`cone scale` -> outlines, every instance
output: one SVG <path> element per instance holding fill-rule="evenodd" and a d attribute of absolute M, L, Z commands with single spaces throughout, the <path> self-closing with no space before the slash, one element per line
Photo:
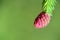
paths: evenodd
<path fill-rule="evenodd" d="M 35 28 L 43 28 L 47 26 L 50 22 L 52 13 L 53 12 L 56 1 L 57 0 L 43 0 L 43 6 L 42 7 L 43 11 L 35 18 L 34 23 Z"/>

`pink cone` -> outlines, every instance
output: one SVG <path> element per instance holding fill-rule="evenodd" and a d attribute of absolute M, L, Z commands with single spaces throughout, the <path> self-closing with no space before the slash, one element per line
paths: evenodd
<path fill-rule="evenodd" d="M 50 20 L 50 15 L 44 12 L 41 12 L 37 17 L 34 22 L 34 26 L 37 28 L 43 28 L 49 24 Z"/>

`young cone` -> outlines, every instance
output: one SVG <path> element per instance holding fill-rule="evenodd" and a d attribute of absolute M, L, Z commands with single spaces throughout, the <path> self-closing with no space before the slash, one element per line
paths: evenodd
<path fill-rule="evenodd" d="M 43 28 L 49 24 L 50 20 L 50 15 L 49 14 L 45 12 L 41 12 L 37 17 L 34 22 L 34 26 L 37 28 Z"/>

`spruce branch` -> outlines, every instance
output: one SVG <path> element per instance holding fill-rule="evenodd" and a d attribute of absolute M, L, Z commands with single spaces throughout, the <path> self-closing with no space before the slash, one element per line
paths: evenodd
<path fill-rule="evenodd" d="M 42 4 L 43 10 L 44 11 L 50 14 L 51 16 L 54 9 L 55 3 L 56 5 L 56 0 L 43 0 L 43 4 L 42 2 L 43 6 Z"/>

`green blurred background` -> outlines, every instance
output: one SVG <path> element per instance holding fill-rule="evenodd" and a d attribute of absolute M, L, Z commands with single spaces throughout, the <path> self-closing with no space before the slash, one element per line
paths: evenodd
<path fill-rule="evenodd" d="M 38 29 L 34 28 L 33 21 L 34 23 L 34 20 L 39 13 L 41 12 L 42 6 L 42 1 L 44 0 L 0 0 L 0 40 L 60 40 L 60 1 L 59 3 L 60 0 L 57 0 L 57 5 L 56 3 L 55 10 L 53 12 L 53 17 L 52 15 L 50 23 L 47 27 L 40 29 Z"/>

